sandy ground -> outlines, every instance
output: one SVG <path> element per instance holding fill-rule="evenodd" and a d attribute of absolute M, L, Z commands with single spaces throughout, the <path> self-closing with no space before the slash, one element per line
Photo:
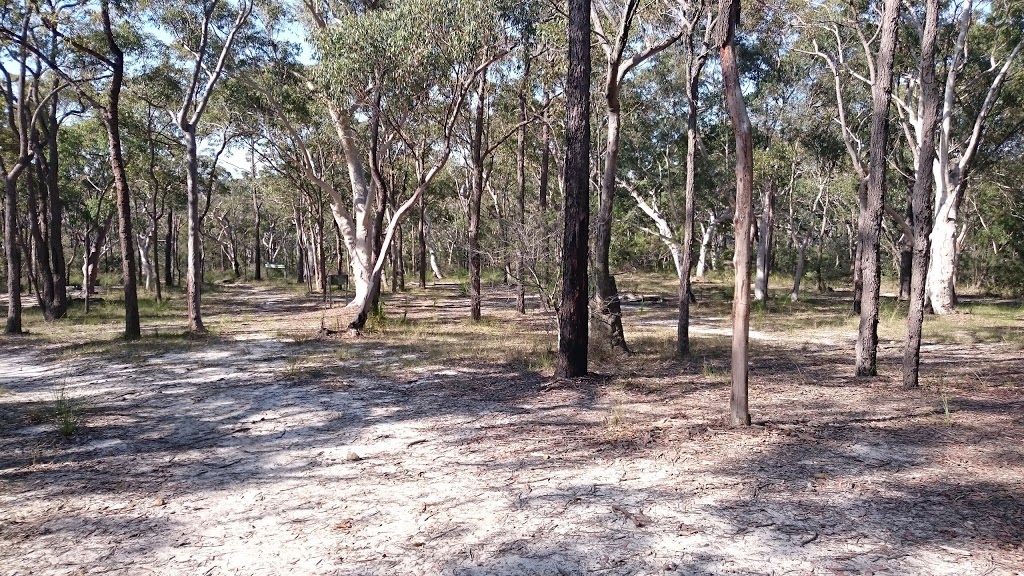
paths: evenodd
<path fill-rule="evenodd" d="M 794 345 L 755 361 L 751 389 L 755 426 L 740 430 L 722 425 L 729 390 L 721 372 L 667 361 L 624 364 L 615 375 L 570 382 L 500 364 L 464 362 L 440 365 L 409 350 L 376 349 L 360 339 L 292 341 L 274 330 L 297 314 L 316 314 L 312 300 L 240 287 L 218 297 L 243 304 L 218 313 L 238 319 L 231 333 L 180 347 L 142 347 L 134 353 L 83 352 L 10 344 L 0 354 L 0 574 L 346 574 L 544 575 L 609 574 L 1024 574 L 1024 363 L 1019 350 L 1003 345 L 926 348 L 926 369 L 944 375 L 942 395 L 930 390 L 902 392 L 894 369 L 898 346 L 882 347 L 883 375 L 867 382 L 850 379 L 846 343 Z M 69 440 L 60 439 L 51 423 L 31 417 L 63 386 L 83 410 L 83 428 Z"/>

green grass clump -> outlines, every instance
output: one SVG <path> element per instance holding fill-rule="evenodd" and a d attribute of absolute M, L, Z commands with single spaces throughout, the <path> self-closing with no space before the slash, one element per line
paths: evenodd
<path fill-rule="evenodd" d="M 66 384 L 62 383 L 54 390 L 53 421 L 59 435 L 64 438 L 71 438 L 79 429 L 81 421 L 81 409 L 77 400 L 68 393 Z"/>

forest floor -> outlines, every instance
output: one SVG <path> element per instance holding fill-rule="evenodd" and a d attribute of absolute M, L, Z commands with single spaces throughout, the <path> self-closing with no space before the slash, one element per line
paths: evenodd
<path fill-rule="evenodd" d="M 882 313 L 879 378 L 853 379 L 852 356 L 856 319 L 846 312 L 847 294 L 811 292 L 805 302 L 772 301 L 752 315 L 751 427 L 739 429 L 725 426 L 728 397 L 728 303 L 722 286 L 698 285 L 692 361 L 673 360 L 674 301 L 625 306 L 626 331 L 636 353 L 624 358 L 596 350 L 592 378 L 568 382 L 550 377 L 556 330 L 552 315 L 533 310 L 523 318 L 512 312 L 513 295 L 496 287 L 487 293 L 483 323 L 466 321 L 467 300 L 454 283 L 387 297 L 387 315 L 358 337 L 316 339 L 319 326 L 342 325 L 345 308 L 322 309 L 317 299 L 271 285 L 240 284 L 220 287 L 204 299 L 209 337 L 183 338 L 181 312 L 172 305 L 150 309 L 142 342 L 120 342 L 116 313 L 101 321 L 77 314 L 60 326 L 33 325 L 31 335 L 3 340 L 0 352 L 0 574 L 352 574 L 536 575 L 735 574 L 1024 574 L 1024 312 L 1020 302 L 972 301 L 953 319 L 928 318 L 920 390 L 900 389 L 901 309 L 889 301 Z M 649 293 L 673 294 L 672 285 L 636 280 Z M 67 438 L 57 432 L 61 420 L 75 428 Z"/>

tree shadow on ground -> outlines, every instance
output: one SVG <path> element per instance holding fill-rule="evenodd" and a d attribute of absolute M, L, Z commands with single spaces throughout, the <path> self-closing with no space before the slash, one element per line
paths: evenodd
<path fill-rule="evenodd" d="M 0 384 L 12 392 L 0 402 L 16 423 L 0 429 L 0 467 L 5 505 L 17 501 L 36 512 L 6 523 L 0 536 L 17 554 L 60 543 L 43 536 L 61 534 L 96 545 L 98 535 L 131 543 L 95 565 L 139 564 L 178 548 L 202 556 L 202 531 L 181 520 L 186 517 L 210 530 L 222 523 L 257 526 L 268 514 L 276 520 L 268 531 L 298 530 L 304 541 L 314 532 L 332 543 L 322 553 L 361 559 L 336 573 L 381 574 L 416 571 L 451 574 L 666 573 L 691 574 L 813 569 L 815 565 L 857 572 L 873 569 L 923 573 L 931 562 L 959 562 L 979 572 L 989 554 L 1020 557 L 1023 505 L 1019 481 L 1024 435 L 1024 404 L 1019 389 L 1002 384 L 1024 371 L 1020 358 L 972 359 L 965 349 L 955 359 L 928 352 L 925 369 L 943 373 L 950 412 L 942 411 L 942 395 L 933 390 L 901 391 L 891 379 L 855 380 L 842 373 L 849 359 L 838 349 L 759 344 L 751 384 L 755 428 L 731 431 L 722 425 L 728 394 L 727 374 L 682 363 L 667 365 L 643 355 L 594 380 L 554 380 L 537 370 L 484 358 L 440 362 L 414 342 L 383 348 L 368 342 L 281 341 L 266 336 L 261 340 L 211 339 L 189 349 L 153 350 L 127 358 L 98 351 L 75 367 L 72 385 L 89 411 L 82 435 L 63 443 L 25 421 L 23 412 L 45 400 L 61 373 L 9 377 Z M 21 370 L 58 362 L 60 357 L 24 353 L 2 358 L 7 367 Z M 132 512 L 88 513 L 88 506 L 124 502 Z M 895 356 L 882 354 L 883 373 L 894 371 Z M 216 508 L 224 517 L 202 517 L 203 508 Z M 707 348 L 716 363 L 727 351 Z"/>

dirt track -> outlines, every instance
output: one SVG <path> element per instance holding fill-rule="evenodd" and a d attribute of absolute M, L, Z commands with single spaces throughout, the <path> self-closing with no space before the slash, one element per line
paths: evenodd
<path fill-rule="evenodd" d="M 902 392 L 892 372 L 897 348 L 883 348 L 883 377 L 866 383 L 846 377 L 845 344 L 791 343 L 755 362 L 751 396 L 756 426 L 742 431 L 720 425 L 728 388 L 721 374 L 669 362 L 628 364 L 614 376 L 569 383 L 501 363 L 468 362 L 439 364 L 410 350 L 375 349 L 363 340 L 291 341 L 275 330 L 300 314 L 316 317 L 315 302 L 240 286 L 216 297 L 226 302 L 246 302 L 244 310 L 226 305 L 219 311 L 223 336 L 172 347 L 140 346 L 130 354 L 7 346 L 0 359 L 0 503 L 0 574 L 652 574 L 1024 574 L 1024 364 L 1018 351 L 1003 345 L 926 348 L 926 368 L 944 373 L 949 416 L 935 391 Z M 63 384 L 85 410 L 84 428 L 70 440 L 59 440 L 52 425 L 29 417 Z"/>

